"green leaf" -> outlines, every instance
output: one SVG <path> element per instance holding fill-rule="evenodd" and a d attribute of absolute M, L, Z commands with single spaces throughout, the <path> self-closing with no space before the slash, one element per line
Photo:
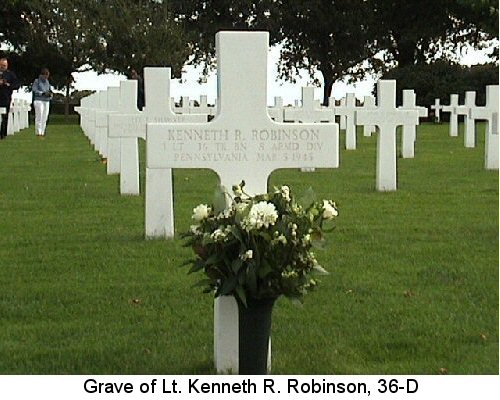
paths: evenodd
<path fill-rule="evenodd" d="M 198 281 L 192 285 L 193 288 L 198 287 L 204 287 L 208 286 L 210 287 L 212 286 L 212 282 L 210 279 L 206 278 L 207 279 L 202 279 Z"/>
<path fill-rule="evenodd" d="M 205 266 L 205 262 L 202 260 L 197 260 L 192 266 L 188 272 L 188 274 L 189 274 L 202 270 Z"/>
<path fill-rule="evenodd" d="M 257 279 L 255 267 L 251 266 L 246 270 L 246 278 L 247 276 L 246 282 L 251 293 L 256 293 L 257 291 Z"/>
<path fill-rule="evenodd" d="M 231 276 L 229 277 L 223 281 L 219 292 L 220 295 L 227 295 L 234 291 L 237 284 L 237 277 L 235 276 Z"/>
<path fill-rule="evenodd" d="M 217 264 L 219 261 L 219 255 L 215 253 L 213 254 L 211 254 L 204 262 L 204 264 L 208 266 L 210 265 Z"/>
<path fill-rule="evenodd" d="M 243 265 L 243 261 L 239 258 L 237 259 L 232 261 L 231 266 L 232 270 L 236 275 L 242 266 Z"/>
<path fill-rule="evenodd" d="M 258 270 L 258 274 L 259 278 L 264 279 L 268 274 L 272 272 L 272 267 L 265 258 L 263 258 L 259 269 Z"/>
<path fill-rule="evenodd" d="M 235 289 L 236 295 L 240 300 L 245 307 L 247 307 L 246 296 L 246 294 L 244 290 L 241 286 L 237 286 Z"/>

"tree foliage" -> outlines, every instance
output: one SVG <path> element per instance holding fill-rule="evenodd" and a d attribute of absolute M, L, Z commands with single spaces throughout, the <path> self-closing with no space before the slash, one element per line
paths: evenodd
<path fill-rule="evenodd" d="M 206 62 L 210 64 L 214 55 L 214 33 L 222 29 L 265 29 L 271 31 L 271 43 L 281 43 L 282 47 L 279 68 L 279 76 L 293 81 L 299 68 L 305 68 L 311 73 L 319 71 L 323 74 L 326 99 L 334 82 L 343 78 L 357 79 L 368 73 L 383 73 L 392 68 L 431 62 L 439 59 L 450 60 L 456 58 L 456 49 L 467 43 L 477 48 L 481 47 L 487 40 L 498 36 L 498 3 L 488 0 L 338 0 L 331 1 L 313 0 L 265 0 L 255 1 L 175 0 L 170 2 L 172 10 L 182 22 L 189 36 L 194 53 L 193 62 Z"/>
<path fill-rule="evenodd" d="M 44 65 L 51 70 L 51 83 L 58 88 L 66 88 L 68 98 L 73 72 L 93 69 L 99 72 L 112 71 L 125 72 L 132 67 L 139 69 L 146 65 L 170 65 L 179 72 L 188 54 L 188 48 L 177 23 L 170 16 L 167 5 L 153 0 L 134 1 L 130 0 L 81 0 L 77 2 L 70 0 L 11 0 L 2 4 L 1 11 L 6 21 L 0 25 L 0 40 L 9 47 L 8 55 L 24 84 L 29 84 L 38 74 L 39 69 Z"/>
<path fill-rule="evenodd" d="M 498 19 L 498 4 L 492 8 L 489 1 L 435 0 L 408 0 L 404 1 L 388 0 L 370 0 L 377 23 L 373 27 L 373 36 L 378 38 L 380 50 L 384 51 L 384 65 L 391 67 L 404 67 L 415 64 L 432 62 L 437 59 L 442 59 L 456 61 L 458 57 L 458 50 L 466 44 L 480 49 L 488 40 L 498 36 L 498 29 L 493 31 L 492 27 Z"/>
<path fill-rule="evenodd" d="M 498 85 L 498 68 L 495 64 L 478 65 L 470 67 L 444 61 L 438 61 L 434 63 L 411 65 L 393 69 L 383 76 L 384 79 L 395 79 L 398 83 L 397 100 L 398 104 L 402 104 L 402 89 L 411 89 L 415 90 L 418 104 L 429 107 L 434 101 L 437 98 L 441 99 L 442 104 L 447 104 L 451 93 L 459 94 L 459 100 L 462 105 L 464 103 L 466 91 L 476 91 L 476 104 L 481 105 L 485 105 L 485 89 L 486 85 Z"/>

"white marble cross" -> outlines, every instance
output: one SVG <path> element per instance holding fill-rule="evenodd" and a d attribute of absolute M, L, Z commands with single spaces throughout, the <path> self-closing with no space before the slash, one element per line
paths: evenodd
<path fill-rule="evenodd" d="M 102 92 L 98 91 L 89 96 L 89 106 L 86 111 L 87 117 L 87 128 L 85 131 L 87 137 L 92 145 L 95 147 L 96 127 L 96 113 L 99 108 L 99 106 L 101 93 Z"/>
<path fill-rule="evenodd" d="M 345 127 L 346 131 L 345 148 L 348 150 L 355 150 L 357 146 L 356 139 L 356 99 L 354 93 L 346 93 L 345 104 L 335 108 L 336 115 L 340 115 L 342 121 L 344 117 L 346 125 Z"/>
<path fill-rule="evenodd" d="M 379 133 L 377 145 L 376 186 L 377 191 L 392 191 L 397 189 L 396 144 L 396 128 L 400 125 L 418 125 L 419 121 L 418 111 L 414 110 L 402 110 L 396 108 L 396 80 L 380 80 L 377 84 L 377 108 L 373 110 L 358 109 L 357 114 L 357 123 L 360 125 L 375 125 L 379 127 Z"/>
<path fill-rule="evenodd" d="M 179 122 L 200 122 L 208 120 L 206 114 L 176 114 L 172 111 L 170 91 L 171 68 L 144 68 L 145 104 L 142 113 L 136 109 L 136 86 L 126 81 L 121 83 L 121 104 L 120 112 L 110 115 L 110 137 L 116 137 L 121 138 L 121 165 L 120 190 L 121 194 L 132 195 L 139 195 L 139 177 L 138 138 L 146 139 L 147 122 L 162 122 L 166 123 Z M 151 237 L 157 223 L 152 223 L 148 216 L 152 217 L 159 206 L 148 202 L 148 195 L 146 191 L 146 236 Z M 158 178 L 155 172 L 146 171 L 146 189 L 148 185 L 148 179 L 164 179 L 171 182 L 171 171 L 163 171 L 163 178 Z"/>
<path fill-rule="evenodd" d="M 210 116 L 214 116 L 216 110 L 215 106 L 212 106 L 208 104 L 208 99 L 207 95 L 201 95 L 200 98 L 200 102 L 199 100 L 198 106 L 191 106 L 190 111 L 190 113 L 197 114 L 205 114 Z"/>
<path fill-rule="evenodd" d="M 113 86 L 107 88 L 107 115 L 105 115 L 106 121 L 105 120 L 107 132 L 105 139 L 107 144 L 106 149 L 107 147 L 107 174 L 116 174 L 120 173 L 120 139 L 115 137 L 109 137 L 109 115 L 115 113 L 119 110 L 120 94 L 120 86 Z"/>
<path fill-rule="evenodd" d="M 189 96 L 181 96 L 180 104 L 178 106 L 176 105 L 172 108 L 175 113 L 183 114 L 187 114 L 191 113 L 191 107 L 190 100 Z"/>
<path fill-rule="evenodd" d="M 416 133 L 416 125 L 411 123 L 407 125 L 405 123 L 402 128 L 402 158 L 414 158 L 415 149 Z M 420 107 L 416 105 L 416 95 L 414 90 L 403 90 L 403 105 L 398 109 L 405 110 L 417 110 L 420 118 L 424 118 L 428 116 L 428 110 L 424 107 Z"/>
<path fill-rule="evenodd" d="M 347 125 L 347 119 L 345 115 L 340 115 L 339 124 L 341 130 L 345 130 Z M 346 104 L 346 98 L 344 97 L 340 99 L 340 106 L 336 106 L 335 108 L 345 108 Z"/>
<path fill-rule="evenodd" d="M 146 125 L 147 121 L 143 118 L 143 113 L 137 109 L 137 80 L 128 80 L 120 82 L 120 99 L 117 112 L 109 116 L 109 136 L 111 140 L 118 140 L 120 144 L 120 193 L 123 195 L 139 195 L 139 172 L 138 138 L 145 133 L 140 128 Z"/>
<path fill-rule="evenodd" d="M 459 101 L 459 94 L 450 94 L 450 105 L 443 105 L 441 109 L 442 112 L 446 112 L 450 113 L 449 132 L 451 137 L 458 137 L 458 118 L 457 109 Z"/>
<path fill-rule="evenodd" d="M 94 103 L 96 100 L 96 95 L 97 94 L 93 93 L 81 99 L 80 106 L 75 107 L 75 111 L 80 115 L 80 125 L 85 136 L 89 137 L 90 135 L 91 126 L 90 119 L 90 115 L 93 111 L 94 107 Z"/>
<path fill-rule="evenodd" d="M 95 111 L 96 120 L 95 124 L 96 128 L 95 141 L 95 148 L 104 159 L 107 159 L 108 153 L 107 145 L 108 131 L 108 99 L 107 90 L 99 92 L 99 108 Z"/>
<path fill-rule="evenodd" d="M 218 67 L 218 113 L 210 123 L 186 124 L 148 124 L 147 143 L 147 165 L 148 169 L 183 168 L 210 168 L 218 174 L 222 187 L 229 188 L 245 179 L 247 192 L 253 194 L 267 192 L 268 177 L 277 168 L 323 167 L 330 168 L 338 167 L 338 131 L 336 123 L 314 124 L 279 123 L 271 120 L 267 112 L 267 64 L 269 32 L 246 32 L 233 31 L 216 33 L 216 47 Z M 217 299 L 215 306 L 215 353 L 217 371 L 238 371 L 238 337 L 237 308 L 233 297 Z M 172 198 L 165 189 L 160 187 L 163 182 L 158 182 L 156 201 L 160 204 L 171 204 Z M 242 75 L 252 79 L 241 79 Z"/>
<path fill-rule="evenodd" d="M 486 120 L 485 137 L 485 169 L 499 169 L 499 139 L 498 124 L 499 102 L 499 85 L 488 85 L 486 88 L 486 106 L 473 108 L 470 112 L 470 117 L 475 120 Z"/>
<path fill-rule="evenodd" d="M 376 108 L 375 99 L 375 97 L 371 96 L 366 96 L 365 95 L 364 100 L 363 108 L 368 110 L 372 110 Z M 363 130 L 363 134 L 365 137 L 369 137 L 376 131 L 376 127 L 372 125 L 364 125 Z"/>
<path fill-rule="evenodd" d="M 271 119 L 272 118 L 274 121 L 279 122 L 283 122 L 284 120 L 284 112 L 283 101 L 282 97 L 277 96 L 275 97 L 274 98 L 274 104 L 272 107 L 268 107 L 268 113 Z"/>
<path fill-rule="evenodd" d="M 331 108 L 322 108 L 319 100 L 314 100 L 314 87 L 302 87 L 302 107 L 287 107 L 284 111 L 284 121 L 289 122 L 316 123 L 314 122 L 334 122 L 335 115 Z"/>
<path fill-rule="evenodd" d="M 465 105 L 457 107 L 457 113 L 460 115 L 464 115 L 464 146 L 467 148 L 475 148 L 475 122 L 473 118 L 470 118 L 470 110 L 476 107 L 476 91 L 465 91 Z"/>
<path fill-rule="evenodd" d="M 430 108 L 434 110 L 435 120 L 435 122 L 439 123 L 440 121 L 440 112 L 442 108 L 442 106 L 440 103 L 440 99 L 436 97 L 434 105 L 431 105 Z"/>
<path fill-rule="evenodd" d="M 207 124 L 148 124 L 147 147 L 147 167 L 151 169 L 178 168 L 209 168 L 217 172 L 222 184 L 228 188 L 245 178 L 247 191 L 258 193 L 267 190 L 267 180 L 272 171 L 279 168 L 310 167 L 328 167 L 333 168 L 338 166 L 338 131 L 335 123 L 316 124 L 294 123 L 281 124 L 273 121 L 268 117 L 266 96 L 267 86 L 267 33 L 222 32 L 216 36 L 220 55 L 219 61 L 218 113 L 215 119 Z M 251 80 L 242 82 L 236 78 L 241 75 L 252 76 Z M 160 197 L 157 202 L 166 203 L 171 201 Z M 246 51 L 237 50 L 241 47 Z M 243 42 L 238 46 L 238 40 Z"/>

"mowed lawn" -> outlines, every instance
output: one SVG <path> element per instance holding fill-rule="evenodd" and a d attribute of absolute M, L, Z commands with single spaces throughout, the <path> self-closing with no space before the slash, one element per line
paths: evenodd
<path fill-rule="evenodd" d="M 320 198 L 335 199 L 340 209 L 336 230 L 328 236 L 328 247 L 316 255 L 330 274 L 321 278 L 319 289 L 307 296 L 301 308 L 283 298 L 278 301 L 273 312 L 272 346 L 274 374 L 498 374 L 499 278 L 498 171 L 484 170 L 484 125 L 479 123 L 476 149 L 464 149 L 462 130 L 459 138 L 448 137 L 448 125 L 423 124 L 419 128 L 414 159 L 398 159 L 398 191 L 389 193 L 375 192 L 375 160 L 376 136 L 365 138 L 358 132 L 358 150 L 341 150 L 341 168 L 305 173 L 295 170 L 278 170 L 271 176 L 270 185 L 288 184 L 297 193 L 311 186 Z M 192 285 L 201 277 L 189 274 L 181 264 L 193 255 L 179 240 L 144 240 L 144 156 L 141 160 L 141 196 L 119 196 L 119 176 L 107 176 L 105 167 L 74 119 L 50 116 L 46 139 L 35 138 L 32 126 L 0 143 L 0 374 L 213 374 L 213 299 Z M 207 170 L 174 170 L 176 232 L 188 230 L 193 207 L 210 201 L 218 178 Z"/>

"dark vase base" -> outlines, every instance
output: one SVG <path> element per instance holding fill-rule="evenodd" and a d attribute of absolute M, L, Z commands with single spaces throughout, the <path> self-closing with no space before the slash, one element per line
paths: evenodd
<path fill-rule="evenodd" d="M 267 298 L 265 299 L 248 299 L 246 307 L 238 302 L 239 320 L 239 374 L 246 375 L 263 375 L 267 374 L 269 340 L 271 331 L 272 309 L 276 298 Z"/>

